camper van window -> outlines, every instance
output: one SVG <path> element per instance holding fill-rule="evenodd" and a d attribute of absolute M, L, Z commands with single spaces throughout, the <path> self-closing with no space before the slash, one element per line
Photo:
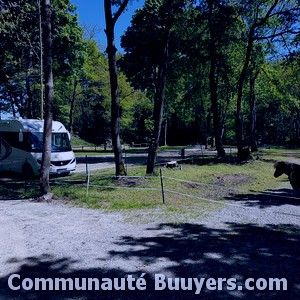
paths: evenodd
<path fill-rule="evenodd" d="M 33 152 L 42 152 L 43 144 L 42 140 L 43 138 L 43 133 L 29 133 L 29 137 L 30 151 Z"/>
<path fill-rule="evenodd" d="M 71 151 L 71 148 L 69 140 L 67 133 L 52 133 L 52 151 L 55 152 L 62 152 Z"/>
<path fill-rule="evenodd" d="M 52 133 L 52 152 L 65 152 L 70 151 L 72 150 L 70 144 L 69 139 L 67 133 Z M 40 152 L 42 149 L 43 133 L 41 132 L 34 132 L 33 135 L 35 138 L 35 142 L 34 144 Z"/>
<path fill-rule="evenodd" d="M 2 139 L 12 147 L 29 152 L 34 152 L 38 153 L 42 152 L 43 146 L 43 132 L 23 132 L 23 141 L 19 141 L 19 132 L 2 132 Z M 67 133 L 52 133 L 52 152 L 63 152 L 72 151 Z"/>

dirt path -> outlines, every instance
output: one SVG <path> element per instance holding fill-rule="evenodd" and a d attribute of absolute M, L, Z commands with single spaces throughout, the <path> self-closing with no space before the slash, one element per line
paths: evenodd
<path fill-rule="evenodd" d="M 225 278 L 233 277 L 242 282 L 249 277 L 257 278 L 284 277 L 288 282 L 288 290 L 282 294 L 274 291 L 216 290 L 202 292 L 203 299 L 281 299 L 299 299 L 300 293 L 300 201 L 282 198 L 274 194 L 274 198 L 264 195 L 229 201 L 240 206 L 227 205 L 217 212 L 213 211 L 209 217 L 177 223 L 169 223 L 158 219 L 156 223 L 141 224 L 136 218 L 134 222 L 126 222 L 127 215 L 116 213 L 109 213 L 61 204 L 43 203 L 28 201 L 0 201 L 0 299 L 140 299 L 141 295 L 144 299 L 198 299 L 200 295 L 195 295 L 195 290 L 187 292 L 171 291 L 154 291 L 153 280 L 156 273 L 171 277 L 196 278 L 204 277 Z M 147 290 L 143 292 L 134 291 L 122 292 L 56 292 L 12 291 L 7 288 L 7 277 L 13 273 L 20 274 L 25 278 L 79 277 L 116 278 L 131 274 L 137 278 L 144 272 L 147 280 Z"/>

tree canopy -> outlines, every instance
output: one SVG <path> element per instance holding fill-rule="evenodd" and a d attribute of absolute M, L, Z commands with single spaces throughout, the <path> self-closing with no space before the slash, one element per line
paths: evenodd
<path fill-rule="evenodd" d="M 224 144 L 238 145 L 241 154 L 248 145 L 253 150 L 262 145 L 271 143 L 295 145 L 299 144 L 299 42 L 299 6 L 296 0 L 241 1 L 229 0 L 206 0 L 190 1 L 168 0 L 146 0 L 143 8 L 136 11 L 132 18 L 131 24 L 124 33 L 121 42 L 123 53 L 115 53 L 118 88 L 121 143 L 153 143 L 155 127 L 160 129 L 155 138 L 158 144 L 182 145 L 199 144 L 216 147 L 221 158 Z M 72 132 L 95 144 L 106 143 L 111 137 L 111 91 L 108 53 L 101 51 L 93 39 L 84 39 L 84 29 L 79 25 L 75 6 L 68 0 L 53 0 L 53 71 L 55 88 L 53 118 L 63 122 Z M 39 1 L 1 0 L 0 29 L 0 93 L 1 109 L 7 111 L 16 116 L 41 118 L 41 56 L 43 48 L 40 37 Z M 118 8 L 123 2 L 111 2 Z M 160 106 L 155 110 L 155 104 L 159 102 Z M 155 119 L 155 114 L 160 115 L 160 119 Z M 118 14 L 116 9 L 111 16 Z"/>

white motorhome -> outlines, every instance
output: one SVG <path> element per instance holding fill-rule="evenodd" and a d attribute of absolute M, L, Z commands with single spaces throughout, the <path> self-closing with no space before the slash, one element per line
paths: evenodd
<path fill-rule="evenodd" d="M 5 172 L 22 174 L 25 176 L 35 176 L 39 175 L 42 160 L 43 134 L 44 120 L 28 119 L 23 119 L 18 119 L 0 120 L 0 173 L 7 173 Z M 51 158 L 50 175 L 61 174 L 68 174 L 76 169 L 76 161 L 74 153 L 72 150 L 69 139 L 70 135 L 62 123 L 53 120 L 52 127 L 52 145 Z"/>

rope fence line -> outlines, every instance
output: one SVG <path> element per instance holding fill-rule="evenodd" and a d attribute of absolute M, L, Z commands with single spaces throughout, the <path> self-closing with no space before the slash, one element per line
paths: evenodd
<path fill-rule="evenodd" d="M 204 183 L 177 178 L 162 175 L 158 176 L 151 175 L 137 176 L 114 176 L 100 175 L 102 174 L 97 175 L 97 178 L 136 178 L 145 179 L 149 178 L 154 179 L 154 178 L 159 179 L 160 177 L 161 184 L 161 188 L 154 188 L 122 186 L 100 185 L 95 184 L 91 184 L 91 172 L 87 166 L 85 176 L 86 174 L 86 179 L 79 182 L 81 183 L 75 183 L 77 185 L 85 186 L 87 191 L 86 192 L 87 196 L 89 193 L 89 187 L 94 187 L 112 189 L 127 189 L 159 191 L 162 190 L 163 203 L 165 203 L 164 192 L 176 194 L 191 198 L 208 201 L 228 204 L 228 202 L 224 202 L 212 199 L 210 199 L 178 192 L 172 190 L 166 189 L 164 191 L 164 184 L 163 179 L 173 180 L 175 181 L 209 187 L 234 191 L 242 193 L 247 193 L 253 195 L 261 195 L 274 197 L 279 198 L 283 198 L 293 200 L 299 200 L 299 198 L 291 196 L 280 195 L 275 193 L 271 193 L 262 191 L 247 190 L 231 187 L 224 186 L 210 183 Z M 57 185 L 69 185 L 74 183 L 74 181 L 70 182 L 61 182 L 53 181 L 51 182 Z M 25 192 L 30 184 L 28 180 L 25 180 Z"/>
<path fill-rule="evenodd" d="M 227 202 L 219 200 L 206 198 L 194 195 L 178 192 L 174 190 L 166 189 L 164 187 L 164 179 L 172 180 L 174 181 L 192 184 L 214 188 L 222 189 L 239 192 L 240 193 L 245 193 L 253 195 L 261 195 L 281 198 L 290 199 L 295 199 L 299 200 L 298 198 L 294 197 L 279 195 L 275 193 L 261 192 L 259 191 L 247 190 L 231 187 L 222 186 L 214 184 L 197 182 L 198 181 L 191 181 L 162 175 L 162 171 L 160 168 L 160 176 L 153 176 L 149 175 L 141 176 L 115 176 L 97 175 L 97 178 L 117 178 L 115 179 L 130 178 L 144 179 L 151 178 L 160 179 L 160 183 L 161 187 L 159 188 L 136 187 L 132 186 L 115 186 L 111 185 L 91 184 L 90 176 L 90 172 L 87 167 L 86 182 L 80 185 L 85 186 L 87 191 L 86 193 L 88 196 L 89 192 L 89 187 L 94 187 L 104 189 L 126 189 L 152 191 L 162 191 L 162 200 L 165 204 L 165 193 L 172 194 L 205 201 L 210 202 L 217 203 L 230 206 L 238 207 L 250 209 L 256 209 L 246 206 Z M 64 184 L 73 184 L 65 182 Z"/>
<path fill-rule="evenodd" d="M 250 208 L 245 206 L 236 204 L 223 202 L 224 201 L 210 199 L 197 196 L 184 193 L 182 193 L 167 189 L 164 189 L 164 193 L 168 193 L 173 194 L 184 196 L 190 198 L 216 203 L 221 204 L 225 204 L 231 206 L 239 207 L 244 208 Z M 137 187 L 119 186 L 106 186 L 102 185 L 92 184 L 87 185 L 88 184 L 83 184 L 78 184 L 84 187 L 86 186 L 99 188 L 102 189 L 127 189 L 136 190 L 155 191 L 161 191 L 161 189 L 159 188 L 141 188 Z M 67 185 L 70 183 L 52 182 L 58 185 Z M 252 208 L 250 209 L 254 209 L 256 208 Z"/>
<path fill-rule="evenodd" d="M 151 188 L 139 187 L 121 186 L 113 186 L 96 184 L 78 183 L 77 186 L 87 187 L 96 187 L 102 189 L 125 189 L 140 190 L 155 191 L 159 191 L 162 189 L 158 188 Z M 53 184 L 58 185 L 70 185 L 75 183 L 62 182 L 52 181 Z"/>
<path fill-rule="evenodd" d="M 240 189 L 238 189 L 233 187 L 229 187 L 213 184 L 208 183 L 204 183 L 193 181 L 186 180 L 182 179 L 176 178 L 165 176 L 164 177 L 164 178 L 180 182 L 187 183 L 195 184 L 199 185 L 212 187 L 216 187 L 229 190 L 233 190 L 241 192 L 251 192 L 255 193 L 255 191 L 251 191 Z"/>
<path fill-rule="evenodd" d="M 179 181 L 194 184 L 205 186 L 214 187 L 230 190 L 237 191 L 243 193 L 250 193 L 252 194 L 261 193 L 260 191 L 256 191 L 239 189 L 233 187 L 229 187 L 211 184 L 185 180 L 181 179 L 164 176 L 160 173 L 160 177 L 166 178 L 166 179 Z M 177 158 L 175 162 L 181 165 L 182 162 L 187 161 L 195 161 L 193 160 L 203 156 L 203 149 L 202 147 L 198 149 L 201 154 L 187 156 L 184 151 L 183 152 L 183 154 L 181 154 L 181 158 Z M 129 178 L 153 178 L 156 176 L 132 176 L 126 175 L 128 176 L 115 176 L 116 178 L 120 178 L 124 177 Z M 86 173 L 86 180 L 88 180 L 90 169 L 89 171 L 88 162 L 88 157 L 89 156 L 85 155 Z M 269 193 L 270 196 L 289 198 L 290 198 L 292 199 L 296 197 L 288 197 Z M 158 167 L 161 166 L 166 166 L 167 162 L 160 162 L 162 163 L 158 163 L 154 164 Z M 97 175 L 98 178 L 101 177 L 105 178 L 114 177 L 114 176 Z M 186 150 L 181 148 L 181 151 L 174 151 L 179 153 L 183 151 L 182 150 Z M 126 164 L 126 170 L 132 166 L 127 166 L 127 162 Z M 268 192 L 263 194 L 268 195 Z M 230 154 L 231 152 L 231 147 L 230 149 Z M 161 184 L 163 187 L 163 182 Z M 161 173 L 161 168 L 160 171 Z"/>
<path fill-rule="evenodd" d="M 224 186 L 210 183 L 203 183 L 195 181 L 191 181 L 172 177 L 167 176 L 163 176 L 162 175 L 163 179 L 167 179 L 185 183 L 195 184 L 198 185 L 205 186 L 213 188 L 220 188 L 222 189 L 235 191 L 245 193 L 253 194 L 253 195 L 257 194 L 262 194 L 266 196 L 269 196 L 283 198 L 294 199 L 299 200 L 299 198 L 290 196 L 284 196 L 273 193 L 270 193 L 262 191 L 248 190 L 231 187 Z M 120 178 L 156 178 L 153 176 L 117 176 Z"/>
<path fill-rule="evenodd" d="M 76 185 L 86 187 L 86 194 L 89 195 L 89 188 L 92 187 L 102 189 L 125 189 L 129 190 L 150 191 L 162 192 L 162 202 L 165 203 L 165 194 L 171 194 L 199 200 L 211 203 L 215 203 L 220 204 L 227 206 L 241 208 L 251 210 L 257 210 L 257 207 L 251 207 L 243 205 L 221 200 L 212 199 L 171 190 L 164 187 L 165 183 L 162 179 L 167 179 L 186 183 L 190 183 L 204 186 L 208 186 L 214 188 L 223 188 L 229 190 L 234 190 L 236 191 L 250 193 L 254 195 L 262 195 L 267 196 L 278 197 L 288 199 L 294 199 L 299 201 L 299 198 L 287 196 L 279 195 L 274 193 L 270 193 L 250 190 L 246 190 L 212 184 L 186 180 L 162 175 L 162 172 L 160 172 L 160 176 L 112 176 L 101 175 L 102 178 L 138 178 L 142 179 L 149 178 L 153 179 L 154 178 L 160 180 L 161 186 L 160 188 L 134 187 L 136 186 L 115 186 L 111 185 L 91 184 L 90 179 L 90 172 L 88 169 L 88 174 L 85 180 L 78 180 L 78 184 L 77 182 Z M 70 185 L 74 184 L 74 180 L 71 182 L 51 181 L 52 184 L 59 185 Z M 289 214 L 282 212 L 274 211 L 271 213 L 282 215 L 291 215 L 300 219 L 300 215 Z M 247 199 L 244 200 L 247 201 Z"/>
<path fill-rule="evenodd" d="M 253 209 L 251 210 L 258 209 L 253 207 L 248 207 L 241 205 L 232 203 L 228 203 L 223 201 L 210 199 L 196 196 L 188 194 L 178 192 L 166 189 L 165 188 L 165 192 L 166 192 L 178 195 L 184 196 L 190 198 L 192 198 L 209 202 L 221 204 L 231 206 L 238 207 L 246 209 Z"/>
<path fill-rule="evenodd" d="M 232 207 L 235 207 L 253 211 L 259 209 L 256 207 L 251 207 L 247 206 L 219 200 L 211 199 L 193 195 L 188 194 L 175 191 L 174 190 L 166 189 L 162 186 L 162 189 L 158 188 L 141 188 L 137 187 L 119 186 L 106 186 L 94 184 L 90 184 L 89 187 L 93 187 L 103 189 L 129 189 L 134 190 L 155 191 L 162 191 L 163 203 L 164 205 L 165 201 L 164 195 L 167 194 L 165 193 L 177 195 L 193 199 L 195 199 L 211 203 L 215 203 Z M 284 215 L 287 213 L 275 211 L 271 213 L 282 215 L 280 214 Z M 138 178 L 145 178 L 142 176 L 131 176 L 129 177 Z M 286 197 L 284 198 L 293 199 L 300 199 L 293 197 Z M 56 182 L 54 183 L 61 184 L 69 184 L 67 183 Z M 80 184 L 82 187 L 87 186 L 87 182 L 86 184 Z M 295 217 L 300 218 L 300 216 L 296 215 L 292 215 Z M 279 195 L 269 194 L 272 196 L 277 196 Z M 118 176 L 122 178 L 127 176 Z M 148 176 L 146 177 L 150 177 L 152 176 Z M 163 176 L 160 178 L 164 178 Z M 187 181 L 185 180 L 185 182 L 189 182 Z M 208 184 L 203 184 L 206 185 Z"/>
<path fill-rule="evenodd" d="M 153 176 L 149 175 L 145 176 L 109 176 L 105 175 L 97 174 L 97 178 L 139 178 L 143 179 L 152 178 L 160 178 L 161 188 L 153 188 L 125 186 L 101 185 L 91 184 L 91 171 L 89 168 L 88 157 L 86 154 L 84 158 L 85 162 L 85 173 L 86 177 L 81 185 L 86 186 L 86 195 L 90 194 L 89 193 L 89 187 L 93 187 L 113 189 L 128 189 L 143 190 L 162 191 L 162 195 L 163 203 L 165 203 L 164 192 L 171 193 L 191 198 L 220 203 L 228 204 L 228 202 L 224 202 L 213 199 L 208 199 L 201 197 L 178 192 L 168 189 L 164 189 L 164 184 L 163 180 L 166 179 L 184 183 L 192 184 L 202 186 L 206 186 L 212 188 L 234 191 L 241 193 L 245 193 L 253 195 L 261 195 L 281 198 L 290 199 L 299 199 L 294 197 L 280 195 L 275 193 L 263 192 L 251 190 L 246 190 L 238 188 L 231 187 L 208 183 L 204 183 L 177 178 L 162 175 L 162 170 L 160 167 L 160 176 Z M 177 158 L 176 163 L 180 164 L 185 161 L 192 160 L 203 156 L 203 149 L 201 148 L 198 155 L 192 154 L 194 155 L 187 156 L 185 152 L 181 153 L 181 158 Z M 166 166 L 166 162 L 156 163 L 156 166 Z M 27 189 L 27 180 L 25 180 L 25 192 Z M 74 181 L 70 183 L 66 182 L 61 184 L 74 184 Z M 179 156 L 181 151 L 178 151 Z M 58 184 L 56 181 L 55 184 Z M 244 206 L 238 205 L 242 207 Z M 127 170 L 127 164 L 126 167 Z"/>
<path fill-rule="evenodd" d="M 106 186 L 91 184 L 92 185 L 88 185 L 92 187 L 97 187 L 103 189 L 101 188 L 106 189 L 128 189 L 137 190 L 154 191 L 160 191 L 160 189 L 158 188 L 141 188 L 137 187 L 121 186 Z"/>
<path fill-rule="evenodd" d="M 262 194 L 268 196 L 284 198 L 293 199 L 298 199 L 299 201 L 299 198 L 295 197 L 278 195 L 278 194 L 261 191 L 248 190 L 240 189 L 232 187 L 228 187 L 219 185 L 206 183 L 202 183 L 198 182 L 185 180 L 171 177 L 164 176 L 164 178 L 181 182 L 188 183 L 205 186 L 211 187 L 220 188 L 227 190 L 231 190 L 245 193 L 254 194 Z"/>
<path fill-rule="evenodd" d="M 164 195 L 163 179 L 165 178 L 170 180 L 174 180 L 179 182 L 183 182 L 193 184 L 205 186 L 221 188 L 227 190 L 237 191 L 237 192 L 254 194 L 254 195 L 259 193 L 268 196 L 283 198 L 294 199 L 299 199 L 295 197 L 276 195 L 278 194 L 257 191 L 249 190 L 245 190 L 232 187 L 229 187 L 211 184 L 207 183 L 203 183 L 175 178 L 166 176 L 162 176 L 162 172 L 160 167 L 160 177 L 163 202 L 165 202 Z M 117 178 L 155 178 L 155 176 L 148 176 L 150 175 L 142 176 L 132 176 L 126 175 L 128 176 L 115 176 Z M 195 160 L 195 155 L 187 156 L 184 153 L 182 158 L 176 161 L 177 164 L 177 162 L 181 162 L 187 160 Z M 86 164 L 86 181 L 89 182 L 90 180 L 90 171 L 88 167 L 88 158 L 86 154 L 85 158 Z M 105 177 L 109 178 L 114 177 L 114 176 L 97 175 L 98 179 L 100 177 L 105 178 Z M 166 163 L 167 162 L 163 162 L 161 163 L 157 163 L 156 166 L 164 165 L 165 167 Z M 87 187 L 87 196 L 88 194 L 88 185 Z M 130 188 L 128 187 L 124 187 L 125 189 Z M 197 158 L 200 155 L 196 155 Z M 117 188 L 121 188 L 123 187 L 119 187 Z M 126 168 L 127 170 L 127 165 Z M 113 188 L 115 187 L 110 187 Z M 138 188 L 141 189 L 143 188 Z"/>

